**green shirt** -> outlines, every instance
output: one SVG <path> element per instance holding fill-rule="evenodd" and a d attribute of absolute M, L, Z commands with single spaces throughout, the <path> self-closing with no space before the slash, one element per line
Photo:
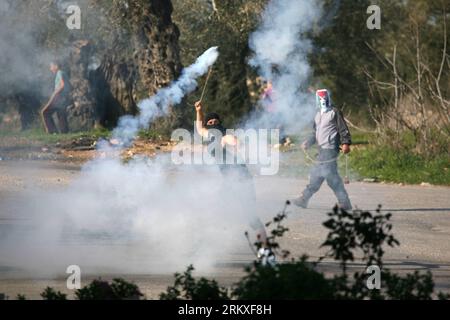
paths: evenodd
<path fill-rule="evenodd" d="M 67 78 L 65 74 L 62 70 L 58 70 L 57 74 L 56 72 L 55 83 L 55 92 L 61 85 L 61 83 L 64 79 L 64 88 L 60 95 L 67 95 L 69 92 L 69 84 Z"/>

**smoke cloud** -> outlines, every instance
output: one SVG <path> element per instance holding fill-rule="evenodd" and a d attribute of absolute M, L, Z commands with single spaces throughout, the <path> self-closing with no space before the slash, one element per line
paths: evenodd
<path fill-rule="evenodd" d="M 25 10 L 22 2 L 6 0 L 0 0 L 0 97 L 19 92 L 24 91 L 30 92 L 35 91 L 36 95 L 44 92 L 44 88 L 40 86 L 36 87 L 40 79 L 45 78 L 45 71 L 48 71 L 48 65 L 45 69 L 41 68 L 45 61 L 51 60 L 48 53 L 40 48 L 36 40 L 40 35 L 38 30 L 42 30 L 37 8 L 34 6 Z"/>
<path fill-rule="evenodd" d="M 259 127 L 277 127 L 281 125 L 290 133 L 298 133 L 311 118 L 314 111 L 314 95 L 307 91 L 311 75 L 311 69 L 308 59 L 308 55 L 312 50 L 313 46 L 307 35 L 321 15 L 321 8 L 316 0 L 271 0 L 263 13 L 261 23 L 257 30 L 250 36 L 249 45 L 254 54 L 249 61 L 249 65 L 255 68 L 260 76 L 266 80 L 270 80 L 273 84 L 273 94 L 270 102 L 264 101 L 259 102 L 265 109 L 262 115 L 251 120 L 251 125 Z"/>
<path fill-rule="evenodd" d="M 240 200 L 253 198 L 253 190 L 232 177 L 223 177 L 216 166 L 174 166 L 169 155 L 160 155 L 152 159 L 137 157 L 126 164 L 118 157 L 98 159 L 85 165 L 76 181 L 64 189 L 51 193 L 33 192 L 29 199 L 26 215 L 31 223 L 24 231 L 11 230 L 0 234 L 0 260 L 36 274 L 63 274 L 67 265 L 78 264 L 84 273 L 117 272 L 176 272 L 192 262 L 199 270 L 207 270 L 215 263 L 232 254 L 237 247 L 245 245 L 244 231 L 248 230 L 252 214 L 264 211 L 261 206 L 252 207 Z M 277 120 L 293 130 L 299 130 L 313 112 L 314 98 L 305 90 L 311 73 L 307 58 L 312 46 L 305 35 L 322 12 L 314 0 L 270 0 L 257 31 L 251 35 L 250 46 L 254 53 L 249 62 L 264 78 L 273 80 L 276 107 L 280 116 Z M 218 58 L 217 48 L 210 48 L 193 65 L 184 69 L 179 79 L 153 96 L 139 103 L 139 117 L 122 117 L 112 136 L 127 145 L 132 142 L 140 128 L 145 128 L 157 117 L 167 115 L 169 108 L 176 105 L 197 86 L 196 79 L 205 74 Z M 273 117 L 269 111 L 261 117 L 252 119 L 252 125 L 261 128 L 273 127 Z M 101 144 L 100 148 L 106 148 L 106 144 Z"/>
<path fill-rule="evenodd" d="M 182 270 L 192 262 L 201 271 L 211 270 L 215 263 L 222 261 L 240 247 L 249 252 L 244 235 L 245 230 L 250 230 L 247 209 L 234 200 L 241 195 L 249 196 L 245 187 L 231 181 L 223 180 L 216 167 L 173 166 L 169 155 L 162 155 L 154 159 L 137 158 L 125 165 L 118 159 L 99 159 L 84 166 L 78 178 L 66 188 L 46 193 L 33 189 L 26 198 L 26 205 L 23 213 L 26 224 L 18 224 L 0 230 L 0 265 L 17 268 L 34 276 L 44 276 L 63 275 L 68 265 L 79 265 L 83 274 L 122 273 L 171 273 Z M 234 185 L 230 192 L 228 185 Z"/>
<path fill-rule="evenodd" d="M 80 176 L 65 189 L 51 193 L 33 192 L 27 200 L 26 216 L 31 223 L 26 232 L 11 231 L 2 234 L 1 248 L 1 259 L 10 265 L 18 266 L 35 274 L 48 275 L 62 273 L 69 264 L 79 265 L 84 273 L 119 272 L 173 272 L 194 263 L 199 270 L 207 270 L 239 244 L 247 244 L 243 233 L 250 228 L 249 207 L 236 199 L 251 199 L 253 190 L 238 182 L 232 177 L 224 178 L 216 166 L 174 166 L 169 155 L 160 155 L 153 159 L 137 157 L 125 165 L 116 152 L 113 157 L 96 159 L 83 166 Z M 165 115 L 170 105 L 177 105 L 186 94 L 194 90 L 197 85 L 196 78 L 206 73 L 218 56 L 218 48 L 210 48 L 194 64 L 184 69 L 181 76 L 168 87 L 160 90 L 156 95 L 139 103 L 141 114 L 136 117 L 124 117 L 113 134 L 118 138 L 131 142 L 139 128 L 148 126 L 155 117 Z"/>
<path fill-rule="evenodd" d="M 212 47 L 203 53 L 194 64 L 184 69 L 180 77 L 168 87 L 161 89 L 153 96 L 138 103 L 139 113 L 137 117 L 128 116 L 122 117 L 119 121 L 118 127 L 114 131 L 112 136 L 127 145 L 134 139 L 139 129 L 146 128 L 155 118 L 167 115 L 170 107 L 180 103 L 185 95 L 194 91 L 197 87 L 196 79 L 200 76 L 204 75 L 208 70 L 216 61 L 219 55 L 217 47 Z"/>

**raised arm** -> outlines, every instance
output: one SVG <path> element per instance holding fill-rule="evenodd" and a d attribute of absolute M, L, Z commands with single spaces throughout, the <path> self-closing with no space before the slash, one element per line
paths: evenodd
<path fill-rule="evenodd" d="M 204 113 L 203 115 L 202 105 L 200 101 L 198 101 L 195 103 L 196 115 L 196 120 L 195 124 L 197 132 L 202 136 L 204 137 L 208 137 L 208 133 L 207 129 L 203 127 Z"/>

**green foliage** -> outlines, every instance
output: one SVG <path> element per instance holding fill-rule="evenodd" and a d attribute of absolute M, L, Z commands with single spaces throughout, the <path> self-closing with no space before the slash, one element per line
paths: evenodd
<path fill-rule="evenodd" d="M 94 280 L 88 285 L 78 290 L 76 290 L 75 295 L 78 300 L 139 300 L 143 295 L 135 284 L 131 283 L 119 278 L 113 279 L 112 283 L 99 279 Z M 67 300 L 67 295 L 50 287 L 48 287 L 41 293 L 41 297 L 45 300 Z M 24 295 L 18 295 L 18 300 L 25 299 Z"/>
<path fill-rule="evenodd" d="M 375 178 L 378 180 L 401 183 L 416 184 L 424 182 L 439 185 L 450 185 L 450 161 L 447 154 L 442 154 L 431 159 L 428 159 L 421 155 L 414 155 L 411 151 L 403 150 L 397 150 L 389 146 L 384 146 L 374 145 L 365 149 L 355 150 L 351 157 L 351 168 L 357 171 L 361 176 L 366 177 Z"/>
<path fill-rule="evenodd" d="M 41 293 L 41 297 L 45 300 L 67 300 L 67 295 L 59 291 L 55 291 L 52 287 L 48 287 Z"/>
<path fill-rule="evenodd" d="M 160 141 L 170 139 L 170 133 L 159 130 L 151 129 L 143 130 L 139 131 L 138 135 L 140 138 L 147 139 L 153 141 Z"/>
<path fill-rule="evenodd" d="M 229 300 L 228 294 L 226 289 L 219 286 L 215 280 L 209 280 L 203 277 L 197 280 L 193 277 L 192 273 L 194 268 L 191 264 L 183 274 L 175 273 L 175 281 L 174 285 L 167 288 L 167 292 L 160 294 L 160 300 Z"/>
<path fill-rule="evenodd" d="M 87 138 L 97 140 L 100 138 L 109 138 L 111 135 L 111 131 L 104 129 L 97 129 L 89 131 L 84 132 L 61 134 L 48 134 L 41 128 L 36 128 L 32 129 L 26 130 L 20 132 L 0 131 L 0 137 L 5 141 L 12 139 L 14 139 L 14 146 L 26 145 L 47 144 L 65 143 L 74 140 L 82 138 Z"/>
<path fill-rule="evenodd" d="M 333 95 L 333 101 L 339 106 L 346 105 L 356 111 L 367 104 L 369 96 L 369 90 L 364 72 L 364 67 L 370 67 L 376 69 L 378 65 L 366 43 L 371 43 L 381 36 L 379 31 L 371 31 L 366 28 L 366 10 L 372 3 L 368 0 L 342 0 L 334 16 L 329 17 L 328 21 L 320 21 L 318 26 L 319 30 L 313 33 L 312 38 L 316 48 L 310 57 L 314 72 L 316 86 L 323 86 L 329 88 Z M 325 2 L 325 12 L 332 12 L 335 8 L 335 1 L 330 1 Z M 386 28 L 387 18 L 383 22 L 383 28 Z"/>
<path fill-rule="evenodd" d="M 369 0 L 340 0 L 337 9 L 335 0 L 325 0 L 325 12 L 329 15 L 327 19 L 320 20 L 317 28 L 311 36 L 315 46 L 315 51 L 311 54 L 310 59 L 313 67 L 316 85 L 329 87 L 334 94 L 333 100 L 340 106 L 344 105 L 357 113 L 359 117 L 368 117 L 368 106 L 380 107 L 387 103 L 393 103 L 393 88 L 388 86 L 378 90 L 371 86 L 371 82 L 367 74 L 380 81 L 391 82 L 392 72 L 380 58 L 385 57 L 392 58 L 393 48 L 397 46 L 397 58 L 398 68 L 406 81 L 417 80 L 417 76 L 414 63 L 416 53 L 415 48 L 416 42 L 414 29 L 417 25 L 421 37 L 420 44 L 424 61 L 433 71 L 438 69 L 442 55 L 444 31 L 443 25 L 444 9 L 449 10 L 441 0 L 417 0 L 413 1 L 389 0 L 381 0 L 376 3 L 382 10 L 381 30 L 369 30 L 366 26 L 366 21 L 369 16 L 366 12 L 367 8 L 374 3 Z M 440 84 L 444 96 L 449 93 L 448 81 L 450 75 L 446 67 Z M 450 32 L 446 35 L 450 40 Z"/>
<path fill-rule="evenodd" d="M 88 285 L 76 291 L 75 294 L 76 298 L 80 300 L 139 300 L 143 295 L 135 284 L 127 282 L 122 279 L 113 279 L 112 283 L 100 280 L 94 280 Z"/>
<path fill-rule="evenodd" d="M 391 213 L 380 214 L 380 206 L 374 214 L 358 210 L 351 213 L 335 208 L 328 214 L 329 219 L 322 224 L 330 231 L 322 246 L 329 247 L 329 251 L 316 262 L 310 262 L 306 256 L 283 263 L 279 263 L 273 267 L 263 265 L 257 261 L 246 269 L 246 275 L 238 281 L 230 292 L 215 281 L 204 278 L 195 279 L 193 275 L 194 267 L 190 265 L 183 274 L 176 273 L 174 285 L 168 287 L 166 292 L 160 294 L 160 300 L 228 300 L 232 299 L 245 300 L 295 300 L 340 299 L 411 300 L 450 299 L 449 295 L 435 292 L 431 271 L 424 274 L 417 272 L 400 276 L 383 267 L 384 245 L 392 247 L 400 244 L 392 235 Z M 75 293 L 78 300 L 109 300 L 140 299 L 143 295 L 137 286 L 122 279 L 114 279 L 112 283 L 100 280 L 95 280 Z M 381 290 L 368 290 L 366 273 L 357 271 L 349 274 L 347 270 L 348 261 L 356 261 L 356 256 L 361 253 L 365 267 L 377 265 L 380 269 Z M 290 255 L 287 250 L 281 250 L 276 240 L 284 235 L 287 230 L 281 223 L 287 218 L 287 202 L 285 208 L 273 220 L 275 227 L 269 241 L 269 247 L 281 254 L 282 259 Z M 326 256 L 340 263 L 341 272 L 330 278 L 316 269 Z M 66 295 L 49 287 L 40 295 L 46 300 L 66 300 Z M 18 295 L 16 299 L 27 299 L 22 295 Z M 258 248 L 262 245 L 258 243 L 254 245 Z"/>
<path fill-rule="evenodd" d="M 331 282 L 321 273 L 316 271 L 307 260 L 306 255 L 297 261 L 293 261 L 283 264 L 279 264 L 272 268 L 267 267 L 257 264 L 251 269 L 248 270 L 248 274 L 238 282 L 233 292 L 234 297 L 240 300 L 294 300 L 303 299 L 308 300 L 327 299 L 331 299 L 335 298 L 335 293 Z"/>
<path fill-rule="evenodd" d="M 421 274 L 417 272 L 402 277 L 385 268 L 382 269 L 384 251 L 383 247 L 387 245 L 392 247 L 400 244 L 392 234 L 391 214 L 381 214 L 379 208 L 374 215 L 369 212 L 357 211 L 352 214 L 336 207 L 328 214 L 329 218 L 323 225 L 329 230 L 327 238 L 322 246 L 331 248 L 327 254 L 316 262 L 309 262 L 306 256 L 284 263 L 279 263 L 274 267 L 264 266 L 257 261 L 250 267 L 246 268 L 246 275 L 235 285 L 229 297 L 224 288 L 219 287 L 215 281 L 211 281 L 203 278 L 197 281 L 192 277 L 193 266 L 189 267 L 183 275 L 175 274 L 175 285 L 168 288 L 167 293 L 161 294 L 160 299 L 227 299 L 232 298 L 241 300 L 252 299 L 260 299 L 264 300 L 275 299 L 289 299 L 293 300 L 308 299 L 374 299 L 378 300 L 393 299 L 408 299 L 427 300 L 435 298 L 448 299 L 448 295 L 434 293 L 434 284 L 431 273 Z M 377 265 L 381 270 L 381 290 L 369 290 L 367 284 L 368 275 L 364 272 L 354 272 L 350 277 L 347 271 L 347 262 L 356 260 L 356 256 L 361 253 L 366 266 Z M 283 236 L 287 229 L 280 224 L 287 218 L 286 208 L 273 219 L 275 226 L 268 246 L 278 251 L 279 246 L 275 239 Z M 340 263 L 341 273 L 331 278 L 327 277 L 316 268 L 326 256 Z M 254 244 L 258 249 L 261 244 Z M 283 253 L 282 257 L 287 258 Z"/>
<path fill-rule="evenodd" d="M 329 219 L 322 224 L 329 230 L 328 236 L 322 246 L 330 248 L 326 255 L 322 258 L 329 257 L 341 262 L 341 266 L 345 274 L 348 261 L 354 261 L 355 257 L 355 251 L 361 250 L 363 254 L 362 260 L 369 265 L 377 265 L 381 268 L 383 263 L 382 258 L 384 253 L 383 246 L 386 242 L 387 246 L 393 247 L 400 244 L 394 237 L 392 233 L 392 226 L 389 222 L 392 214 L 380 214 L 381 206 L 377 210 L 377 215 L 359 210 L 355 210 L 351 213 L 341 210 L 335 207 L 332 212 L 328 214 Z"/>
<path fill-rule="evenodd" d="M 420 274 L 417 270 L 412 274 L 408 274 L 403 278 L 395 274 L 385 272 L 382 274 L 382 278 L 386 283 L 386 294 L 390 299 L 399 300 L 431 300 L 434 289 L 434 284 L 431 272 L 428 271 L 426 274 Z"/>
<path fill-rule="evenodd" d="M 23 301 L 27 300 L 26 296 L 21 294 L 18 294 L 16 298 L 16 300 Z"/>
<path fill-rule="evenodd" d="M 216 12 L 209 1 L 193 0 L 172 0 L 174 8 L 173 19 L 180 30 L 180 45 L 182 62 L 185 66 L 193 62 L 198 55 L 211 46 L 219 46 L 220 56 L 214 66 L 206 92 L 204 104 L 207 110 L 217 112 L 223 115 L 223 120 L 226 126 L 236 125 L 252 108 L 250 96 L 246 80 L 253 77 L 252 71 L 247 67 L 247 58 L 250 53 L 248 46 L 248 37 L 251 31 L 256 27 L 260 12 L 264 9 L 265 0 L 251 0 L 215 1 L 216 7 Z M 193 93 L 187 100 L 188 105 L 193 105 L 195 100 L 199 99 L 201 92 Z M 186 116 L 191 117 L 189 123 L 193 123 L 194 111 Z M 203 86 L 203 80 L 199 82 L 199 89 Z"/>

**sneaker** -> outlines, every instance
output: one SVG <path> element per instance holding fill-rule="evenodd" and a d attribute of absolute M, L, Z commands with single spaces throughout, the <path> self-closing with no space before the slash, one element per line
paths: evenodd
<path fill-rule="evenodd" d="M 257 257 L 259 261 L 260 261 L 262 266 L 266 266 L 273 267 L 276 265 L 276 258 L 274 253 L 268 248 L 267 248 L 261 247 L 263 248 L 260 248 L 257 254 Z"/>
<path fill-rule="evenodd" d="M 301 197 L 294 199 L 292 202 L 297 206 L 303 208 L 307 208 L 308 204 L 308 201 L 302 197 Z"/>

